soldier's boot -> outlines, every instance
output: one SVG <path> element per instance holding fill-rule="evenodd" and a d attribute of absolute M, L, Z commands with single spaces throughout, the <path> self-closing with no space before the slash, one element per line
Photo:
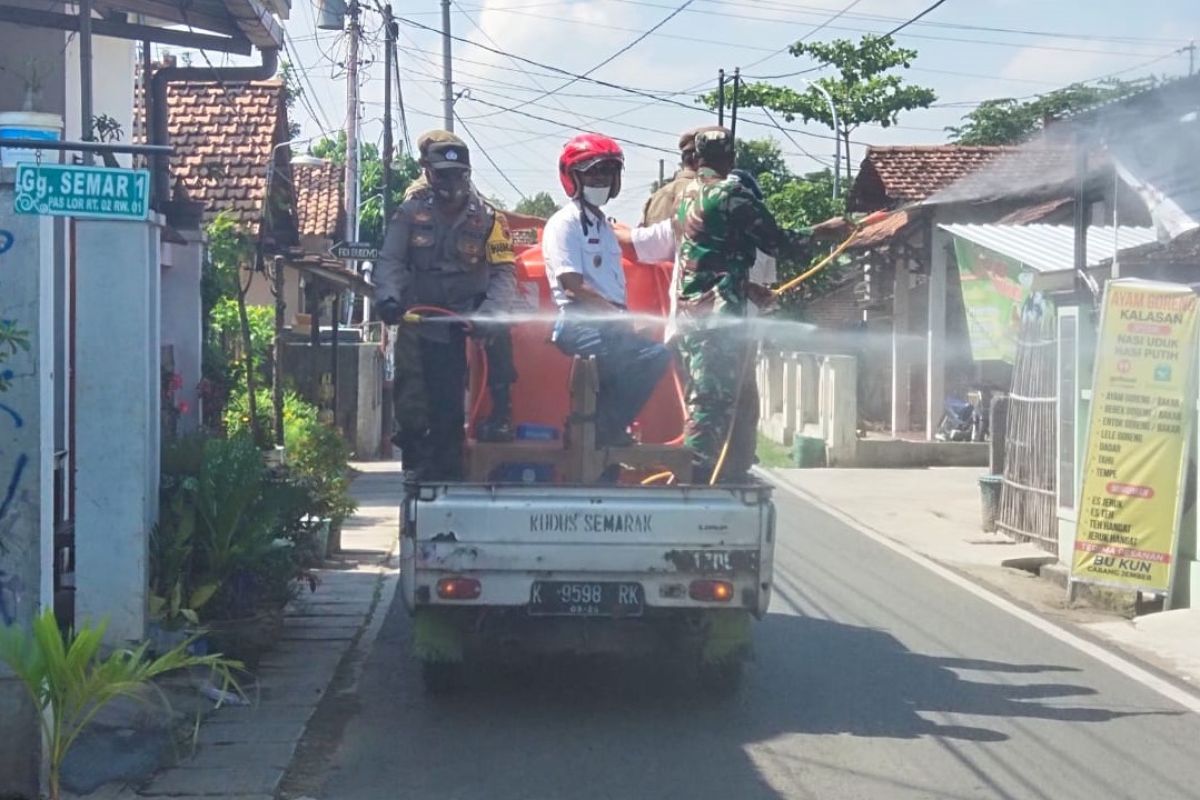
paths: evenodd
<path fill-rule="evenodd" d="M 492 401 L 492 410 L 488 418 L 477 426 L 476 435 L 477 440 L 483 442 L 497 443 L 510 442 L 515 438 L 511 418 L 511 401 L 510 386 L 506 384 L 489 387 Z"/>
<path fill-rule="evenodd" d="M 392 438 L 393 444 L 399 448 L 403 467 L 406 472 L 412 472 L 419 478 L 426 477 L 430 470 L 432 455 L 429 445 L 423 432 L 407 430 L 400 430 Z"/>

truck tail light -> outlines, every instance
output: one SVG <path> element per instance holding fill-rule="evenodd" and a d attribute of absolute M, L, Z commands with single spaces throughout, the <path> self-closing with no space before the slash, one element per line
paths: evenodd
<path fill-rule="evenodd" d="M 445 600 L 472 600 L 480 597 L 482 588 L 480 581 L 471 578 L 454 577 L 440 579 L 437 584 L 437 593 L 439 598 Z"/>
<path fill-rule="evenodd" d="M 711 602 L 728 602 L 734 597 L 734 588 L 731 582 L 720 580 L 693 580 L 689 587 L 689 595 L 693 600 Z"/>

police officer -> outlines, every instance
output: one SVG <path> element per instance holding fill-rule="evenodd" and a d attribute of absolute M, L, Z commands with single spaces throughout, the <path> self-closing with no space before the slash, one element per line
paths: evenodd
<path fill-rule="evenodd" d="M 695 151 L 695 130 L 690 130 L 681 134 L 678 144 L 681 156 L 680 168 L 671 180 L 654 192 L 645 204 L 641 225 L 646 228 L 664 220 L 672 218 L 676 215 L 683 192 L 696 176 Z"/>
<path fill-rule="evenodd" d="M 469 150 L 463 141 L 447 131 L 431 131 L 417 141 L 425 185 L 408 194 L 389 224 L 375 276 L 377 313 L 386 324 L 402 323 L 395 345 L 394 405 L 397 431 L 393 441 L 401 448 L 406 467 L 426 479 L 449 480 L 461 478 L 467 362 L 465 347 L 466 328 L 486 338 L 492 414 L 479 430 L 480 439 L 511 439 L 510 386 L 516 379 L 508 326 L 480 321 L 480 317 L 509 312 L 515 297 L 516 285 L 513 247 L 504 217 L 472 188 Z M 412 309 L 422 321 L 416 324 L 404 313 Z M 475 321 L 470 326 L 462 324 L 468 315 Z"/>

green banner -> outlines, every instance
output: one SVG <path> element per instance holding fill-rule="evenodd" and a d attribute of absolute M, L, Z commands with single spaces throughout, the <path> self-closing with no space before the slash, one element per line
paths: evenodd
<path fill-rule="evenodd" d="M 1028 295 L 1032 275 L 1019 261 L 955 236 L 955 249 L 973 359 L 977 361 L 992 360 L 1014 363 L 1019 332 L 1021 308 Z"/>

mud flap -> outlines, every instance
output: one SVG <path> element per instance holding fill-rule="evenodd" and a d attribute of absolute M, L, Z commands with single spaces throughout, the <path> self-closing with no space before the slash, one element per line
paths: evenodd
<path fill-rule="evenodd" d="M 415 613 L 413 621 L 413 651 L 416 658 L 423 663 L 462 663 L 464 656 L 464 645 L 462 629 L 452 614 L 439 609 L 422 608 Z"/>
<path fill-rule="evenodd" d="M 707 613 L 707 631 L 701 654 L 701 664 L 718 664 L 748 658 L 752 653 L 751 616 L 746 610 L 715 610 Z"/>

